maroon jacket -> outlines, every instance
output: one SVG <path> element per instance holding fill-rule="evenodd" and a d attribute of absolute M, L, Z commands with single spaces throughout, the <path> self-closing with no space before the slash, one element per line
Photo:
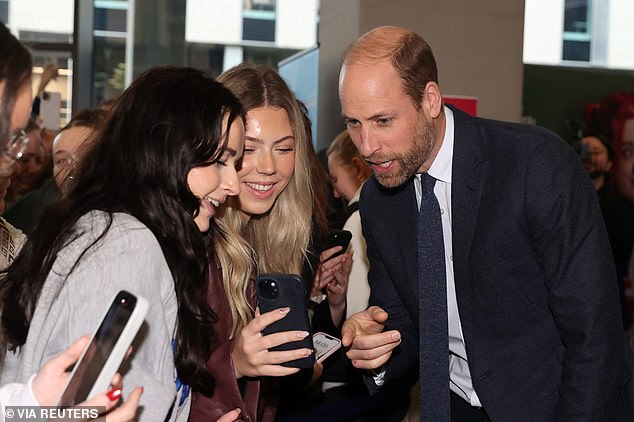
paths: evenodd
<path fill-rule="evenodd" d="M 242 378 L 239 384 L 235 377 L 231 356 L 234 341 L 229 339 L 233 322 L 229 304 L 223 285 L 220 264 L 214 259 L 210 264 L 208 283 L 207 301 L 217 317 L 212 334 L 211 355 L 207 363 L 207 367 L 216 380 L 216 387 L 214 395 L 210 398 L 199 393 L 193 393 L 190 417 L 190 422 L 216 422 L 222 415 L 236 408 L 241 408 L 240 420 L 251 422 L 260 421 L 264 422 L 274 421 L 276 409 L 275 393 L 272 385 L 268 385 L 267 380 L 261 381 L 255 378 Z M 256 299 L 253 281 L 248 291 L 250 303 L 255 307 Z"/>

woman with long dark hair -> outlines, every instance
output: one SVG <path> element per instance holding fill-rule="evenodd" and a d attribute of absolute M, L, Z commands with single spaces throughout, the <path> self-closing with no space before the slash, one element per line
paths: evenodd
<path fill-rule="evenodd" d="M 228 196 L 238 194 L 239 186 L 235 166 L 241 156 L 244 143 L 244 115 L 241 105 L 232 93 L 201 71 L 188 68 L 162 67 L 147 70 L 121 95 L 104 126 L 76 173 L 77 183 L 64 199 L 47 210 L 14 263 L 4 272 L 0 294 L 2 338 L 8 350 L 2 374 L 2 382 L 23 382 L 48 359 L 61 351 L 80 335 L 94 330 L 110 301 L 119 290 L 124 289 L 148 298 L 150 308 L 123 379 L 124 384 L 143 385 L 144 392 L 141 402 L 140 421 L 187 420 L 191 390 L 210 396 L 214 391 L 214 380 L 204 364 L 209 357 L 211 340 L 208 335 L 215 317 L 205 300 L 206 282 L 212 238 L 208 233 L 215 210 Z"/>

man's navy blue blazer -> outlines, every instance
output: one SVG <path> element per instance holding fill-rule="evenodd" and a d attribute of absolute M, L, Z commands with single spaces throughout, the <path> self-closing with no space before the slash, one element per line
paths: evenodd
<path fill-rule="evenodd" d="M 451 194 L 453 261 L 457 301 L 473 384 L 481 402 L 492 421 L 530 421 L 573 420 L 578 421 L 633 420 L 631 355 L 626 351 L 615 271 L 609 243 L 594 189 L 576 154 L 562 139 L 543 128 L 475 118 L 453 108 L 455 126 Z M 394 352 L 386 368 L 385 385 L 408 378 L 418 379 L 418 305 L 417 204 L 412 180 L 397 188 L 385 189 L 372 177 L 361 192 L 360 211 L 370 265 L 371 305 L 379 305 L 390 314 L 386 329 L 398 329 L 402 335 L 402 343 Z M 378 389 L 370 376 L 365 379 L 371 391 Z"/>

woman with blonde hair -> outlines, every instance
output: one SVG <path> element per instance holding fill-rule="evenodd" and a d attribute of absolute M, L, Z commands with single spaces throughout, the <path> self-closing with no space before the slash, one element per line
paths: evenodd
<path fill-rule="evenodd" d="M 213 334 L 212 354 L 206 366 L 218 381 L 216 393 L 211 399 L 194 394 L 190 421 L 208 420 L 238 406 L 252 420 L 273 420 L 275 416 L 275 399 L 265 384 L 255 377 L 291 375 L 299 370 L 279 365 L 312 354 L 310 349 L 268 352 L 269 348 L 309 336 L 308 332 L 294 331 L 262 336 L 262 329 L 287 315 L 288 308 L 273 311 L 260 315 L 256 313 L 254 276 L 259 273 L 311 273 L 303 270 L 310 260 L 313 225 L 313 198 L 315 190 L 311 176 L 310 154 L 312 149 L 300 105 L 282 78 L 270 66 L 242 64 L 220 75 L 218 79 L 238 97 L 247 112 L 244 156 L 239 173 L 240 193 L 225 204 L 217 216 L 216 259 L 209 273 L 208 301 L 218 315 Z M 320 265 L 322 279 L 333 278 L 332 273 L 349 258 L 346 254 L 329 261 L 328 269 Z M 312 274 L 306 283 L 312 283 Z"/>

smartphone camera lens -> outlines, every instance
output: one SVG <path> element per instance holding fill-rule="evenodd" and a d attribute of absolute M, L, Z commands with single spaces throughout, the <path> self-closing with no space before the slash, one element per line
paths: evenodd
<path fill-rule="evenodd" d="M 279 293 L 279 289 L 276 281 L 271 279 L 262 279 L 259 283 L 260 292 L 262 296 L 268 299 L 274 299 L 278 297 Z"/>

